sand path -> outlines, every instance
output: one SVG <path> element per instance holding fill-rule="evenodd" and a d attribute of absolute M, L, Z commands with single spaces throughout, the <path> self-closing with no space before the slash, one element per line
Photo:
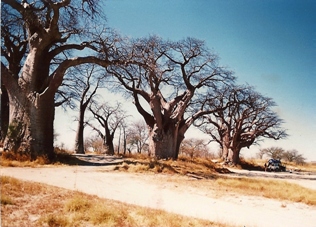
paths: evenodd
<path fill-rule="evenodd" d="M 218 196 L 215 191 L 202 189 L 190 186 L 190 182 L 196 180 L 183 177 L 160 174 L 145 174 L 129 173 L 110 171 L 114 168 L 110 166 L 67 166 L 65 167 L 30 168 L 8 167 L 1 167 L 1 175 L 10 176 L 24 180 L 39 182 L 68 189 L 81 191 L 85 193 L 96 195 L 103 198 L 111 199 L 142 206 L 160 209 L 179 214 L 242 226 L 316 226 L 316 206 L 308 206 L 304 204 L 298 203 L 285 202 L 253 196 L 243 196 L 231 193 L 226 196 Z M 305 180 L 311 185 L 316 183 L 314 180 Z M 180 182 L 182 177 L 186 184 Z M 171 178 L 177 178 L 175 181 Z"/>

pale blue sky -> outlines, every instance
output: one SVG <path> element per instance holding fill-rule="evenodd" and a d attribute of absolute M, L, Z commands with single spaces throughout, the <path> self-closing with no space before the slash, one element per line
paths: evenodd
<path fill-rule="evenodd" d="M 281 118 L 287 122 L 283 126 L 288 129 L 289 138 L 283 141 L 263 141 L 260 146 L 253 147 L 250 151 L 253 155 L 261 148 L 273 146 L 279 146 L 285 149 L 296 149 L 310 160 L 316 160 L 316 67 L 316 1 L 312 0 L 163 0 L 159 1 L 153 0 L 106 0 L 104 6 L 108 26 L 114 28 L 122 34 L 135 38 L 147 36 L 153 34 L 172 40 L 178 40 L 189 36 L 204 40 L 211 49 L 220 56 L 221 64 L 227 66 L 234 71 L 239 83 L 247 83 L 254 86 L 259 92 L 274 99 L 278 105 L 277 110 Z M 241 152 L 245 154 L 250 153 L 247 149 Z"/>

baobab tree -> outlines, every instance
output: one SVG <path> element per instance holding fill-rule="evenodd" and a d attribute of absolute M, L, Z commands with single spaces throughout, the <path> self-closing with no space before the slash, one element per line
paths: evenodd
<path fill-rule="evenodd" d="M 7 91 L 9 99 L 9 121 L 8 132 L 3 146 L 7 150 L 23 152 L 29 154 L 31 159 L 36 159 L 37 156 L 47 156 L 50 160 L 53 156 L 53 125 L 55 114 L 55 95 L 63 80 L 65 74 L 69 68 L 80 64 L 91 63 L 99 64 L 105 67 L 114 62 L 113 45 L 118 39 L 113 33 L 98 26 L 104 23 L 104 18 L 99 9 L 98 0 L 84 0 L 80 1 L 60 0 L 50 1 L 42 0 L 34 1 L 2 0 L 1 5 L 1 39 L 2 43 L 1 50 L 2 55 L 1 62 L 1 71 L 2 81 Z M 71 57 L 74 52 L 78 57 Z"/>
<path fill-rule="evenodd" d="M 195 123 L 202 131 L 210 135 L 213 141 L 216 141 L 222 148 L 223 159 L 233 164 L 237 164 L 239 161 L 239 155 L 242 148 L 249 147 L 257 142 L 261 138 L 267 138 L 276 140 L 284 138 L 287 136 L 286 132 L 281 126 L 283 122 L 272 109 L 276 104 L 271 98 L 265 97 L 257 92 L 250 86 L 239 86 L 225 86 L 213 93 L 213 98 L 209 98 L 210 102 L 205 104 L 211 109 L 216 109 L 218 110 L 209 115 L 205 115 L 197 121 Z"/>
<path fill-rule="evenodd" d="M 165 41 L 155 36 L 150 36 L 152 37 L 132 40 L 128 48 L 126 45 L 126 53 L 121 53 L 123 58 L 132 63 L 123 65 L 112 65 L 107 68 L 108 72 L 116 77 L 119 85 L 129 92 L 134 101 L 135 106 L 144 119 L 149 129 L 149 146 L 150 152 L 159 158 L 171 158 L 176 159 L 178 156 L 180 144 L 184 138 L 184 134 L 196 119 L 203 114 L 203 107 L 193 114 L 189 114 L 187 110 L 195 101 L 200 93 L 206 93 L 222 83 L 229 83 L 234 79 L 231 72 L 225 68 L 218 65 L 218 57 L 207 48 L 204 42 L 193 38 L 189 38 L 179 41 L 174 42 L 170 41 Z"/>
<path fill-rule="evenodd" d="M 94 117 L 98 122 L 102 129 L 102 130 L 97 126 L 96 126 L 90 122 L 88 122 L 88 124 L 93 130 L 97 132 L 99 136 L 103 139 L 106 150 L 106 153 L 110 155 L 114 155 L 114 146 L 113 142 L 116 130 L 119 128 L 120 124 L 124 122 L 124 120 L 127 116 L 125 112 L 122 108 L 122 104 L 121 103 L 117 103 L 113 106 L 108 103 L 104 102 L 104 103 L 100 105 L 96 102 L 94 100 L 89 107 L 89 109 L 92 113 Z"/>

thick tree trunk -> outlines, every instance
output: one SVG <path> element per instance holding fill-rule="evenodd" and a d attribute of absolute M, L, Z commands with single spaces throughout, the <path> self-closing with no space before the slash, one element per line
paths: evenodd
<path fill-rule="evenodd" d="M 2 144 L 6 136 L 8 128 L 9 122 L 9 100 L 8 93 L 2 83 L 1 86 L 1 91 L 2 93 L 0 94 L 1 98 L 1 107 L 0 119 L 1 123 L 0 138 L 0 143 Z"/>
<path fill-rule="evenodd" d="M 114 148 L 113 141 L 107 141 L 106 144 L 107 149 L 106 154 L 110 155 L 114 155 Z"/>
<path fill-rule="evenodd" d="M 229 158 L 230 146 L 230 142 L 229 133 L 227 129 L 228 128 L 226 128 L 222 138 L 222 159 L 226 162 L 230 162 Z"/>
<path fill-rule="evenodd" d="M 110 134 L 109 130 L 106 134 L 105 139 L 106 137 L 105 145 L 107 149 L 106 152 L 106 154 L 110 155 L 114 155 L 114 146 L 113 141 L 114 135 Z"/>
<path fill-rule="evenodd" d="M 177 136 L 177 128 L 175 128 L 171 125 L 168 125 L 164 130 L 154 127 L 154 129 L 150 129 L 149 132 L 149 146 L 150 152 L 160 159 L 176 159 L 178 155 Z"/>
<path fill-rule="evenodd" d="M 54 103 L 54 97 L 52 94 L 44 93 L 40 95 L 34 92 L 32 96 L 24 94 L 10 94 L 8 91 L 10 103 L 10 111 L 8 132 L 4 144 L 4 149 L 7 150 L 16 152 L 27 155 L 33 160 L 40 156 L 45 157 L 50 160 L 54 157 L 53 139 Z"/>
<path fill-rule="evenodd" d="M 78 127 L 76 135 L 75 146 L 75 153 L 78 154 L 84 154 L 85 152 L 84 145 L 84 141 L 83 137 L 84 133 L 84 129 L 83 125 L 82 125 L 78 123 Z"/>
<path fill-rule="evenodd" d="M 223 145 L 222 148 L 222 158 L 226 163 L 228 161 L 229 149 L 226 145 Z"/>
<path fill-rule="evenodd" d="M 178 135 L 177 141 L 176 144 L 177 142 L 176 148 L 176 152 L 174 160 L 175 158 L 175 160 L 178 159 L 179 152 L 180 150 L 180 146 L 185 137 L 183 136 L 185 135 L 180 135 L 180 132 Z"/>
<path fill-rule="evenodd" d="M 236 165 L 239 164 L 240 158 L 239 160 L 240 150 L 239 148 L 234 148 L 236 149 L 230 149 L 229 151 L 228 158 L 228 162 L 234 164 L 232 165 Z"/>
<path fill-rule="evenodd" d="M 75 153 L 78 154 L 83 154 L 85 153 L 84 146 L 84 110 L 80 109 L 78 124 L 78 128 L 76 133 L 75 148 Z"/>

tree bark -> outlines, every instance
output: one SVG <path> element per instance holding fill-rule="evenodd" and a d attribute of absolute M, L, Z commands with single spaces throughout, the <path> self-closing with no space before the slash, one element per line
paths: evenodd
<path fill-rule="evenodd" d="M 111 133 L 107 130 L 108 132 L 106 134 L 106 139 L 105 144 L 107 148 L 107 152 L 105 152 L 109 155 L 114 155 L 114 148 L 113 139 L 114 135 L 110 134 Z"/>
<path fill-rule="evenodd" d="M 236 148 L 234 149 L 230 149 L 229 152 L 227 161 L 233 165 L 235 165 L 239 164 L 240 158 L 239 159 L 240 151 L 242 149 Z"/>
<path fill-rule="evenodd" d="M 9 122 L 9 99 L 8 94 L 5 88 L 1 82 L 1 92 L 2 92 L 0 96 L 1 96 L 1 107 L 0 119 L 1 123 L 0 138 L 0 142 L 1 144 L 4 140 L 6 136 L 8 128 Z"/>
<path fill-rule="evenodd" d="M 226 163 L 228 161 L 229 149 L 226 145 L 223 144 L 222 147 L 222 158 Z"/>
<path fill-rule="evenodd" d="M 54 155 L 53 140 L 53 124 L 55 111 L 54 108 L 54 95 L 48 92 L 40 94 L 35 92 L 31 95 L 26 96 L 25 94 L 12 94 L 8 92 L 10 104 L 10 111 L 8 132 L 4 144 L 4 150 L 11 150 L 29 156 L 31 160 L 35 160 L 38 157 L 45 157 L 52 161 Z"/>
<path fill-rule="evenodd" d="M 107 154 L 110 155 L 114 155 L 114 146 L 112 142 L 108 143 L 110 144 L 106 144 L 106 145 L 108 149 L 107 150 Z"/>
<path fill-rule="evenodd" d="M 78 127 L 76 135 L 75 146 L 75 153 L 78 154 L 83 154 L 85 153 L 84 146 L 84 114 L 85 110 L 81 108 L 80 109 L 79 114 Z"/>
<path fill-rule="evenodd" d="M 179 146 L 177 146 L 177 128 L 171 124 L 166 126 L 167 127 L 163 129 L 159 129 L 155 124 L 154 128 L 149 130 L 149 148 L 151 153 L 155 154 L 156 157 L 160 159 L 176 159 L 178 155 L 179 150 Z"/>
<path fill-rule="evenodd" d="M 223 129 L 224 133 L 222 135 L 222 159 L 226 162 L 230 162 L 230 140 L 229 133 L 228 129 Z"/>

